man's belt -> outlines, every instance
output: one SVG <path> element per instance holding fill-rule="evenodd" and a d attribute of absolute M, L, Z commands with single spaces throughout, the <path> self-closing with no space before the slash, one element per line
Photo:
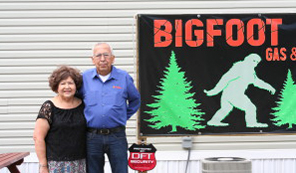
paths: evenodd
<path fill-rule="evenodd" d="M 91 133 L 93 133 L 107 135 L 109 134 L 118 132 L 122 130 L 125 130 L 125 126 L 121 126 L 113 128 L 106 129 L 108 128 L 103 129 L 89 128 L 87 128 L 87 131 Z"/>

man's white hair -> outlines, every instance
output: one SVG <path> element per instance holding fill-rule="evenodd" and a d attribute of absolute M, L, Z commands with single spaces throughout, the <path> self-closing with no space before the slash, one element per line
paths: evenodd
<path fill-rule="evenodd" d="M 102 44 L 105 44 L 109 46 L 110 48 L 111 54 L 114 55 L 113 51 L 113 47 L 109 44 L 104 42 L 98 42 L 100 43 L 95 43 L 93 47 L 92 48 L 92 55 L 94 55 L 94 51 L 96 47 Z"/>

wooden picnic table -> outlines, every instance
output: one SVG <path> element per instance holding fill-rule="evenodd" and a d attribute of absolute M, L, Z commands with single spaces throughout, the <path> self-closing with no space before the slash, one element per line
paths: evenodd
<path fill-rule="evenodd" d="M 0 154 L 0 169 L 4 168 L 2 167 L 7 167 L 10 172 L 13 173 L 20 173 L 20 172 L 17 167 L 17 165 L 21 165 L 23 163 L 24 159 L 24 157 L 28 156 L 31 153 L 27 152 L 21 152 L 17 153 L 6 153 Z"/>

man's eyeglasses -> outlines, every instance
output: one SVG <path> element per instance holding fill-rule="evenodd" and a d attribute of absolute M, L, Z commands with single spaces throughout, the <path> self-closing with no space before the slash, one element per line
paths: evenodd
<path fill-rule="evenodd" d="M 95 54 L 94 59 L 101 59 L 103 57 L 106 59 L 108 59 L 112 56 L 108 53 L 104 53 L 102 54 L 100 53 L 96 55 Z"/>

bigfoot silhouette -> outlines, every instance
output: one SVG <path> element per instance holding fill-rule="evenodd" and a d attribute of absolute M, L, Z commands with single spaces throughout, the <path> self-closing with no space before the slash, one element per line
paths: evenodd
<path fill-rule="evenodd" d="M 234 107 L 240 110 L 245 112 L 246 127 L 268 127 L 268 125 L 264 123 L 257 122 L 256 113 L 256 107 L 251 101 L 245 93 L 246 90 L 251 83 L 256 87 L 267 90 L 273 94 L 275 93 L 275 89 L 269 84 L 260 79 L 256 75 L 255 68 L 261 60 L 260 56 L 253 53 L 246 56 L 244 60 L 234 63 L 232 67 L 224 74 L 214 88 L 208 91 L 204 90 L 207 96 L 213 96 L 218 94 L 222 91 L 221 100 L 221 107 L 207 123 L 208 125 L 213 126 L 227 126 L 230 124 L 221 122 L 232 110 Z"/>

